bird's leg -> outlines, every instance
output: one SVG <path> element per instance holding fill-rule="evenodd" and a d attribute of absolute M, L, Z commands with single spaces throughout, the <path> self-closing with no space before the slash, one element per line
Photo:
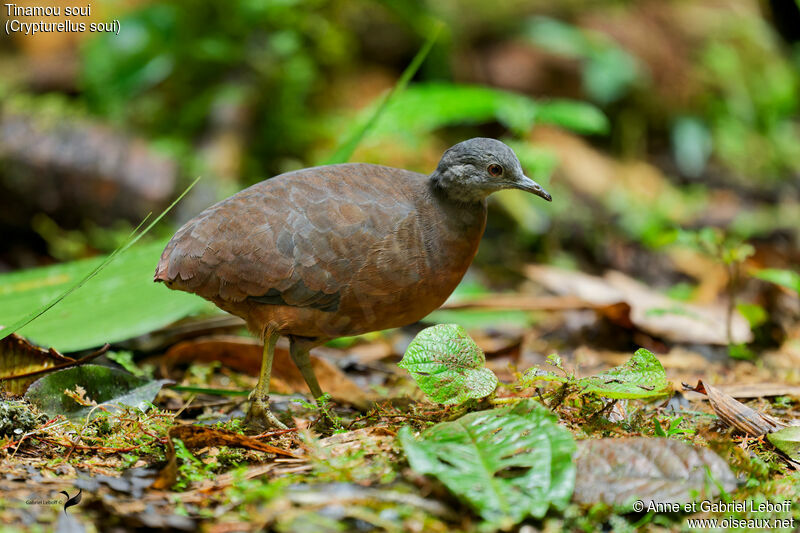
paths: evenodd
<path fill-rule="evenodd" d="M 278 420 L 270 410 L 269 405 L 269 385 L 275 348 L 279 335 L 275 330 L 268 329 L 265 335 L 260 376 L 256 387 L 250 396 L 251 403 L 250 408 L 245 419 L 245 425 L 258 430 L 272 427 L 286 430 L 286 426 Z"/>
<path fill-rule="evenodd" d="M 313 397 L 317 402 L 323 394 L 312 367 L 309 352 L 315 343 L 295 337 L 290 337 L 290 355 L 293 361 L 300 371 Z"/>
<path fill-rule="evenodd" d="M 331 413 L 329 409 L 321 399 L 323 393 L 317 379 L 311 364 L 309 351 L 318 342 L 294 337 L 290 337 L 290 355 L 293 361 L 300 371 L 312 395 L 320 409 L 324 419 L 335 427 L 340 427 L 339 423 Z"/>

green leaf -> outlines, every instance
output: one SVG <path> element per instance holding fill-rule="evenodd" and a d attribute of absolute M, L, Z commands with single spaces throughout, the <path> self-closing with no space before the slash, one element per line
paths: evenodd
<path fill-rule="evenodd" d="M 409 371 L 424 393 L 437 403 L 452 404 L 461 403 L 469 399 L 483 398 L 494 392 L 498 382 L 497 378 L 491 370 L 485 368 L 485 357 L 483 353 L 462 327 L 454 324 L 441 324 L 424 329 L 418 334 L 408 347 L 398 366 Z"/>
<path fill-rule="evenodd" d="M 767 439 L 777 448 L 783 452 L 795 461 L 800 461 L 800 426 L 790 426 L 775 432 L 767 434 Z"/>
<path fill-rule="evenodd" d="M 736 304 L 737 309 L 748 322 L 750 324 L 751 330 L 757 328 L 765 323 L 769 318 L 767 311 L 761 306 L 757 304 L 745 303 Z"/>
<path fill-rule="evenodd" d="M 0 314 L 0 340 L 18 331 L 40 317 L 84 285 L 114 261 L 118 255 L 122 254 L 135 244 L 159 222 L 194 186 L 200 180 L 199 176 L 163 211 L 148 225 L 140 233 L 139 229 L 145 224 L 149 214 L 131 234 L 126 242 L 103 259 L 98 261 L 92 269 L 88 269 L 58 291 L 51 293 L 48 298 L 39 302 L 35 308 L 27 307 L 27 314 L 22 315 L 18 308 L 10 312 L 16 317 L 7 322 L 2 319 L 3 315 Z M 4 277 L 0 276 L 0 288 L 3 284 Z M 0 290 L 0 296 L 5 293 Z"/>
<path fill-rule="evenodd" d="M 159 242 L 136 247 L 120 255 L 80 289 L 70 293 L 57 305 L 34 321 L 21 328 L 18 333 L 44 346 L 53 346 L 64 352 L 75 351 L 124 340 L 150 332 L 192 314 L 214 310 L 213 306 L 195 295 L 171 290 L 153 282 L 153 272 L 166 242 Z M 103 257 L 95 258 L 0 275 L 0 324 L 12 324 L 28 311 L 51 301 L 106 261 Z"/>
<path fill-rule="evenodd" d="M 590 104 L 563 100 L 538 102 L 524 95 L 482 86 L 464 85 L 439 82 L 417 84 L 408 88 L 402 93 L 395 96 L 380 117 L 375 126 L 375 135 L 396 135 L 398 131 L 408 136 L 414 136 L 446 126 L 461 124 L 480 124 L 493 121 L 497 121 L 521 134 L 526 134 L 534 124 L 543 123 L 554 124 L 585 133 L 605 133 L 608 128 L 608 121 L 601 111 Z"/>
<path fill-rule="evenodd" d="M 607 117 L 596 107 L 586 102 L 558 99 L 539 102 L 536 117 L 537 122 L 555 125 L 584 134 L 595 134 L 606 133 L 610 127 Z"/>
<path fill-rule="evenodd" d="M 650 350 L 642 348 L 637 350 L 631 359 L 624 364 L 592 377 L 583 378 L 579 380 L 579 385 L 584 387 L 584 393 L 592 393 L 612 399 L 626 399 L 656 397 L 666 395 L 668 384 L 663 366 Z"/>
<path fill-rule="evenodd" d="M 613 45 L 608 45 L 600 49 L 592 51 L 584 64 L 582 75 L 583 86 L 592 99 L 602 104 L 610 104 L 625 96 L 640 77 L 638 65 L 636 59 L 626 51 Z"/>
<path fill-rule="evenodd" d="M 754 273 L 754 277 L 789 288 L 800 294 L 800 273 L 788 270 L 778 269 L 763 269 Z"/>
<path fill-rule="evenodd" d="M 85 418 L 94 407 L 83 406 L 70 397 L 64 394 L 65 390 L 74 390 L 80 385 L 86 392 L 84 397 L 110 409 L 118 409 L 126 406 L 145 410 L 153 400 L 161 388 L 169 380 L 160 380 L 154 381 L 138 377 L 121 370 L 98 365 L 83 365 L 62 370 L 47 375 L 32 383 L 24 397 L 42 411 L 52 417 L 64 415 L 71 420 L 79 420 Z M 93 415 L 101 412 L 95 408 Z"/>
<path fill-rule="evenodd" d="M 576 448 L 570 432 L 558 425 L 556 417 L 533 400 L 523 400 L 516 405 L 468 414 L 455 421 L 440 423 L 425 431 L 416 440 L 408 427 L 403 427 L 398 435 L 411 466 L 417 473 L 434 475 L 460 498 L 465 501 L 493 527 L 508 528 L 529 516 L 542 518 L 550 506 L 563 510 L 570 498 L 574 487 L 575 468 L 572 462 L 572 455 Z"/>
<path fill-rule="evenodd" d="M 574 26 L 553 18 L 544 16 L 536 16 L 529 19 L 526 25 L 524 36 L 533 43 L 554 53 L 576 59 L 585 58 L 591 53 L 593 47 L 591 42 L 584 34 L 582 30 Z"/>
<path fill-rule="evenodd" d="M 554 381 L 563 382 L 573 381 L 576 387 L 581 388 L 581 394 L 594 394 L 613 399 L 626 399 L 647 398 L 663 396 L 668 393 L 668 384 L 663 366 L 651 352 L 643 348 L 636 351 L 632 358 L 624 364 L 597 375 L 576 379 L 562 376 L 547 372 L 535 367 L 528 370 L 519 382 L 524 387 L 529 387 L 538 381 Z"/>

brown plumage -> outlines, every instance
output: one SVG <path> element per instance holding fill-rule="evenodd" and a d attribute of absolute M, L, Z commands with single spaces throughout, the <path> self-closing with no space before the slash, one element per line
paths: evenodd
<path fill-rule="evenodd" d="M 265 420 L 271 425 L 281 425 L 268 410 L 267 391 L 273 348 L 279 334 L 290 337 L 292 358 L 299 367 L 315 397 L 322 395 L 309 364 L 308 349 L 336 337 L 401 326 L 417 321 L 441 305 L 459 283 L 475 255 L 486 223 L 486 195 L 502 188 L 522 188 L 550 200 L 548 194 L 523 174 L 516 157 L 506 145 L 493 139 L 471 139 L 448 149 L 434 174 L 428 176 L 404 170 L 368 164 L 344 164 L 305 169 L 276 176 L 252 186 L 212 206 L 184 225 L 167 245 L 156 270 L 155 281 L 165 282 L 169 288 L 196 293 L 223 309 L 246 320 L 248 327 L 266 341 L 261 377 L 248 418 L 253 425 Z"/>

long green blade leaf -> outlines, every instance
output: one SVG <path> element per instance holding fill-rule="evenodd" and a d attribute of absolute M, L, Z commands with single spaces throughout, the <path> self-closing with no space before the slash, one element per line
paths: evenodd
<path fill-rule="evenodd" d="M 441 24 L 437 24 L 422 47 L 405 70 L 397 83 L 390 92 L 386 94 L 371 116 L 364 123 L 361 127 L 357 128 L 349 138 L 335 151 L 333 155 L 320 164 L 325 165 L 343 163 L 347 162 L 367 133 L 371 130 L 394 96 L 404 90 L 428 55 L 443 28 Z"/>

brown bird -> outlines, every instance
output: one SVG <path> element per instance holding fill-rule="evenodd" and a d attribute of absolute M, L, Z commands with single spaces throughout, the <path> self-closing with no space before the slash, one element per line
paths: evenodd
<path fill-rule="evenodd" d="M 262 367 L 247 418 L 248 425 L 286 427 L 269 411 L 268 390 L 274 349 L 280 334 L 290 338 L 290 353 L 315 399 L 323 395 L 310 364 L 309 349 L 331 339 L 412 324 L 440 306 L 458 285 L 475 255 L 486 224 L 488 194 L 499 190 L 513 188 L 528 191 L 550 201 L 551 197 L 540 185 L 525 176 L 514 152 L 500 140 L 476 138 L 456 144 L 445 152 L 435 171 L 429 175 L 371 164 L 342 164 L 310 168 L 282 174 L 254 185 L 206 209 L 179 230 L 165 248 L 155 273 L 155 282 L 165 282 L 168 287 L 200 295 L 226 311 L 243 318 L 264 343 Z"/>

